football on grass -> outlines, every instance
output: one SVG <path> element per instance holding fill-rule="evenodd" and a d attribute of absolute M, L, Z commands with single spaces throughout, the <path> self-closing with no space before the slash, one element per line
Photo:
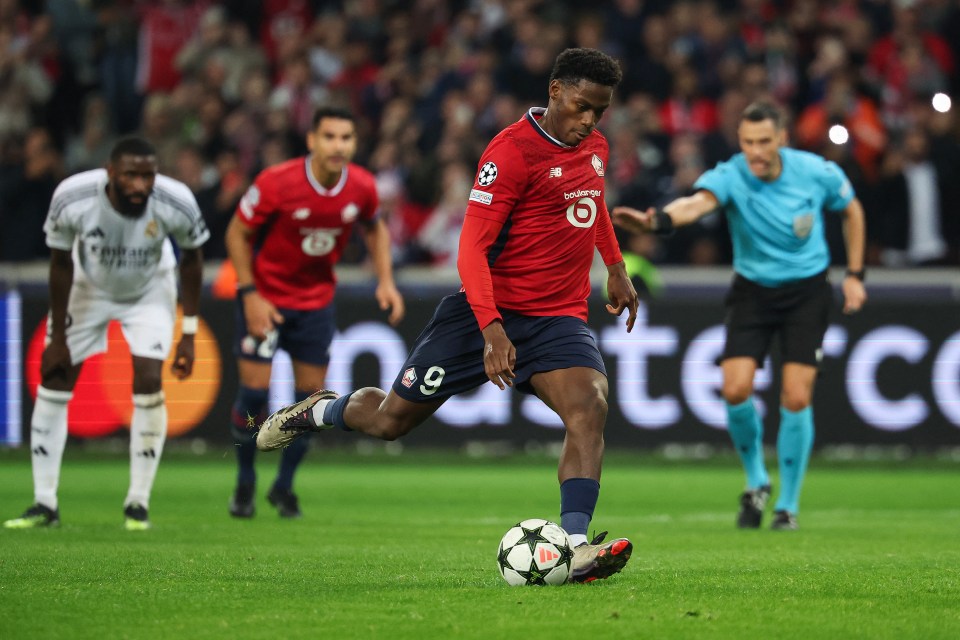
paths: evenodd
<path fill-rule="evenodd" d="M 570 573 L 573 556 L 573 551 L 568 534 L 556 523 L 542 519 L 527 519 L 511 527 L 501 539 L 498 551 L 498 568 L 505 581 L 513 586 L 528 585 L 561 585 L 567 581 Z"/>

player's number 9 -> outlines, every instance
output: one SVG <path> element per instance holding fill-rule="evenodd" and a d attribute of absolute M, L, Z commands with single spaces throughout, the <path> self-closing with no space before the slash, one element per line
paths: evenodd
<path fill-rule="evenodd" d="M 435 393 L 441 384 L 446 371 L 442 367 L 432 366 L 427 371 L 424 377 L 423 382 L 419 387 L 420 391 L 423 395 L 431 395 Z"/>

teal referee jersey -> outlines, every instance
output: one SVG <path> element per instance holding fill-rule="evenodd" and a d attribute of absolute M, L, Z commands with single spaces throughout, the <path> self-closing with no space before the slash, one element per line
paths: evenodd
<path fill-rule="evenodd" d="M 743 153 L 736 154 L 729 160 L 704 173 L 695 183 L 695 189 L 709 191 L 716 197 L 728 220 L 733 247 L 733 268 L 739 275 L 764 286 L 776 287 L 817 274 L 830 266 L 830 256 L 824 233 L 823 211 L 841 212 L 856 195 L 845 173 L 838 165 L 815 154 L 783 147 L 779 152 L 782 163 L 782 172 L 774 181 L 764 181 L 752 175 Z"/>

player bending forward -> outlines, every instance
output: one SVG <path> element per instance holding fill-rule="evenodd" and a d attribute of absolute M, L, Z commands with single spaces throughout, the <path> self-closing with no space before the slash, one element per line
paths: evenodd
<path fill-rule="evenodd" d="M 495 137 L 482 156 L 461 232 L 458 265 L 463 290 L 442 300 L 408 356 L 389 393 L 376 388 L 364 388 L 339 398 L 333 392 L 321 391 L 268 417 L 259 430 L 256 444 L 263 450 L 282 448 L 302 434 L 336 427 L 355 430 L 390 441 L 399 438 L 426 420 L 452 395 L 474 389 L 487 381 L 535 394 L 560 416 L 567 430 L 559 463 L 561 525 L 570 535 L 576 550 L 570 581 L 587 582 L 615 574 L 625 566 L 633 546 L 625 537 L 603 544 L 604 533 L 588 544 L 586 535 L 598 498 L 608 391 L 604 363 L 586 323 L 589 273 L 596 248 L 608 267 L 609 312 L 618 315 L 628 308 L 627 331 L 634 327 L 638 297 L 627 275 L 604 201 L 604 173 L 608 156 L 608 142 L 595 128 L 622 76 L 617 62 L 595 49 L 568 49 L 558 56 L 550 78 L 548 108 L 534 108 Z"/>
<path fill-rule="evenodd" d="M 112 320 L 119 321 L 133 358 L 133 409 L 130 428 L 130 486 L 123 506 L 127 530 L 147 530 L 149 500 L 167 432 L 167 414 L 162 386 L 162 367 L 172 345 L 177 295 L 174 252 L 169 237 L 174 237 L 181 251 L 180 275 L 183 311 L 182 332 L 172 367 L 173 374 L 182 380 L 192 373 L 202 270 L 201 246 L 210 236 L 194 197 L 185 184 L 159 174 L 155 149 L 141 138 L 125 138 L 113 147 L 107 169 L 90 170 L 67 178 L 55 189 L 45 226 L 47 243 L 50 248 L 50 310 L 47 328 L 47 343 L 41 359 L 41 380 L 31 421 L 31 441 L 35 503 L 18 518 L 3 523 L 8 529 L 59 525 L 58 490 L 61 462 L 67 437 L 67 407 L 85 359 L 107 350 L 107 328 Z"/>

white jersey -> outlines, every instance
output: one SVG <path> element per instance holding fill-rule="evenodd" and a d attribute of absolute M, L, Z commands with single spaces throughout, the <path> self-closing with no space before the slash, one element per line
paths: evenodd
<path fill-rule="evenodd" d="M 114 300 L 131 300 L 143 295 L 152 281 L 164 272 L 174 269 L 176 262 L 170 237 L 183 249 L 199 248 L 210 236 L 195 198 L 186 185 L 166 176 L 158 175 L 143 215 L 137 218 L 123 216 L 113 208 L 106 194 L 108 175 L 106 169 L 96 169 L 77 174 L 66 179 L 55 189 L 44 228 L 49 248 L 72 251 L 75 267 L 75 279 L 84 279 Z"/>

